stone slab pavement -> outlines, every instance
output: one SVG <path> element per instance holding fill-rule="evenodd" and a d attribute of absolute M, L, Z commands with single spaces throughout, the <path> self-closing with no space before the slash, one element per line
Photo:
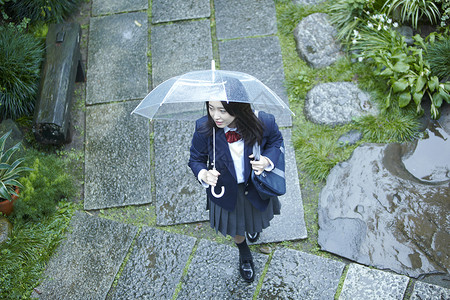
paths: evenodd
<path fill-rule="evenodd" d="M 48 264 L 42 282 L 35 290 L 32 296 L 41 299 L 250 299 L 322 299 L 334 299 L 340 282 L 344 282 L 339 299 L 403 299 L 409 277 L 366 267 L 353 263 L 348 266 L 348 272 L 343 271 L 346 263 L 276 245 L 271 255 L 253 252 L 255 264 L 256 279 L 252 284 L 248 284 L 241 279 L 238 269 L 238 247 L 230 246 L 150 227 L 138 227 L 105 219 L 82 212 L 78 212 L 72 218 L 69 233 Z M 411 299 L 448 299 L 450 290 L 423 282 L 416 281 Z"/>
<path fill-rule="evenodd" d="M 130 114 L 139 101 L 128 101 L 128 102 L 105 104 L 86 107 L 85 182 L 85 189 L 84 208 L 89 210 L 130 205 L 146 204 L 151 202 L 150 159 L 150 131 L 148 121 L 138 116 Z"/>
<path fill-rule="evenodd" d="M 220 66 L 250 72 L 268 82 L 274 79 L 272 88 L 283 98 L 287 94 L 282 90 L 284 77 L 276 32 L 275 4 L 268 0 L 229 1 L 213 0 L 217 35 L 211 35 L 209 1 L 186 1 L 177 5 L 166 0 L 154 0 L 152 10 L 154 17 L 149 25 L 146 1 L 93 0 L 89 42 L 87 80 L 85 209 L 94 209 L 152 202 L 149 161 L 150 129 L 147 121 L 128 114 L 148 92 L 147 47 L 149 30 L 151 42 L 153 87 L 170 77 L 192 70 L 209 68 L 211 59 L 216 59 Z M 250 285 L 245 284 L 239 277 L 237 266 L 237 248 L 149 227 L 140 228 L 92 216 L 89 212 L 78 212 L 73 217 L 69 234 L 47 266 L 44 279 L 32 296 L 45 299 L 126 299 L 163 297 L 168 298 L 195 298 L 248 299 L 272 299 L 279 296 L 290 299 L 333 299 L 338 288 L 338 282 L 345 282 L 341 298 L 364 294 L 364 298 L 374 299 L 380 288 L 380 282 L 395 282 L 392 293 L 387 292 L 392 287 L 387 284 L 383 295 L 400 295 L 409 278 L 352 264 L 348 267 L 342 262 L 274 245 L 272 254 L 253 253 L 256 263 L 257 281 Z M 175 164 L 186 168 L 187 143 L 191 128 L 179 126 L 177 133 L 185 139 L 182 145 L 168 139 L 167 127 L 162 123 L 154 122 L 156 170 L 168 165 L 170 157 L 162 145 L 176 149 Z M 413 288 L 412 298 L 448 297 L 449 290 L 417 280 Z M 169 211 L 167 202 L 156 203 L 158 223 L 174 223 L 167 216 Z M 177 218 L 184 214 L 193 214 L 192 221 L 205 219 L 204 206 L 192 211 L 181 210 L 173 214 Z M 181 187 L 177 194 L 193 196 L 198 192 Z M 297 216 L 303 216 L 300 192 L 298 195 Z M 230 27 L 230 21 L 238 15 L 240 26 Z M 258 56 L 267 67 L 262 64 L 252 70 L 252 63 L 258 63 Z M 183 178 L 188 170 L 180 169 L 179 173 L 171 173 Z M 293 179 L 296 164 L 294 160 L 290 165 Z M 268 49 L 252 56 L 255 48 Z M 168 190 L 156 191 L 157 198 Z M 155 187 L 162 187 L 162 183 L 154 182 Z M 287 156 L 293 158 L 293 149 Z M 284 133 L 287 141 L 289 133 Z M 183 16 L 183 10 L 189 17 Z"/>
<path fill-rule="evenodd" d="M 132 13 L 114 14 L 106 16 L 94 17 L 90 19 L 87 72 L 86 95 L 86 102 L 88 105 L 93 104 L 134 99 L 142 99 L 148 92 L 147 48 L 148 42 L 147 38 L 148 36 L 147 12 L 134 12 Z"/>

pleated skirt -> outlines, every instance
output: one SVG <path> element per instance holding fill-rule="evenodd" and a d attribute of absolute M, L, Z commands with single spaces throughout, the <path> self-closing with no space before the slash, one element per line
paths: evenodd
<path fill-rule="evenodd" d="M 245 236 L 245 232 L 251 233 L 262 232 L 263 229 L 269 227 L 270 223 L 274 216 L 280 214 L 281 204 L 277 197 L 270 198 L 269 203 L 265 211 L 262 212 L 254 207 L 244 194 L 244 184 L 238 184 L 237 202 L 234 211 L 230 212 L 211 201 L 209 204 L 209 214 L 211 227 L 215 229 L 216 233 L 220 232 L 225 236 L 229 235 L 233 237 L 237 235 Z"/>

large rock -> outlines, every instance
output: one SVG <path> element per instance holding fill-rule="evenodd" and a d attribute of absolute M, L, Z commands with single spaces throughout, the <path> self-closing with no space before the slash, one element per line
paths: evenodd
<path fill-rule="evenodd" d="M 450 243 L 448 212 L 450 208 L 450 180 L 431 183 L 414 177 L 404 166 L 401 155 L 405 152 L 404 146 L 397 144 L 381 145 L 371 144 L 356 148 L 350 160 L 334 166 L 327 179 L 327 183 L 321 193 L 319 203 L 319 243 L 322 249 L 364 264 L 383 269 L 388 269 L 413 277 L 417 277 L 422 274 L 437 273 L 448 273 L 450 265 L 448 247 Z"/>
<path fill-rule="evenodd" d="M 306 17 L 298 24 L 294 30 L 294 37 L 296 41 L 298 55 L 314 68 L 319 68 L 328 66 L 335 62 L 343 54 L 340 50 L 341 46 L 335 40 L 336 30 L 329 22 L 327 14 L 321 13 L 315 13 Z"/>
<path fill-rule="evenodd" d="M 353 118 L 362 116 L 366 114 L 377 114 L 377 109 L 371 104 L 369 95 L 358 88 L 357 85 L 351 82 L 332 82 L 330 83 L 324 83 L 317 85 L 308 92 L 305 101 L 305 113 L 309 120 L 319 124 L 334 125 L 345 124 L 351 122 Z"/>

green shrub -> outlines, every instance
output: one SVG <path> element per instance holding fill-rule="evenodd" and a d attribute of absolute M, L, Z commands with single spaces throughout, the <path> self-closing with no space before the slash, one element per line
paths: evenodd
<path fill-rule="evenodd" d="M 433 24 L 437 24 L 440 19 L 440 13 L 439 9 L 434 2 L 436 0 L 387 0 L 384 6 L 386 10 L 387 14 L 392 16 L 397 10 L 400 10 L 401 22 L 410 22 L 413 27 L 417 30 L 418 23 L 420 19 L 426 18 L 429 22 Z"/>
<path fill-rule="evenodd" d="M 379 0 L 374 0 L 370 1 L 364 0 L 336 0 L 329 7 L 328 13 L 330 17 L 330 21 L 336 28 L 338 32 L 336 37 L 343 43 L 347 45 L 350 41 L 353 31 L 358 29 L 370 15 L 376 13 L 381 8 L 383 1 Z"/>
<path fill-rule="evenodd" d="M 30 221 L 37 222 L 43 218 L 51 215 L 55 212 L 57 202 L 64 198 L 73 198 L 76 192 L 73 176 L 66 171 L 67 167 L 66 162 L 56 155 L 52 155 L 40 153 L 35 150 L 28 150 L 25 160 L 28 166 L 34 169 L 28 175 L 19 179 L 24 187 L 21 192 L 21 196 L 15 205 L 14 216 L 18 221 Z"/>
<path fill-rule="evenodd" d="M 424 57 L 424 52 L 427 48 L 427 45 L 419 35 L 414 36 L 415 46 L 408 46 L 404 38 L 391 27 L 396 25 L 389 19 L 382 15 L 377 15 L 369 19 L 366 26 L 362 27 L 360 31 L 354 31 L 351 49 L 356 52 L 359 60 L 373 61 L 376 68 L 376 75 L 388 82 L 388 93 L 385 99 L 385 108 L 389 108 L 394 99 L 399 107 L 407 107 L 412 101 L 416 104 L 416 112 L 420 115 L 423 111 L 421 104 L 423 99 L 429 98 L 431 102 L 431 117 L 437 119 L 440 114 L 439 110 L 443 101 L 450 102 L 450 83 L 446 83 L 440 84 L 438 77 L 432 75 L 430 64 Z"/>
<path fill-rule="evenodd" d="M 446 81 L 450 81 L 450 37 L 447 37 L 439 41 L 432 43 L 427 47 L 426 58 L 429 61 L 432 73 L 436 76 L 441 80 Z"/>
<path fill-rule="evenodd" d="M 43 220 L 39 223 L 26 223 L 14 222 L 14 226 L 9 239 L 0 245 L 0 299 L 30 299 L 33 288 L 37 286 L 42 278 L 42 274 L 45 269 L 46 264 L 64 237 L 64 234 L 74 212 L 74 205 L 66 202 L 59 202 L 59 208 L 56 214 Z"/>
<path fill-rule="evenodd" d="M 31 114 L 33 110 L 36 96 L 38 90 L 40 74 L 40 65 L 43 58 L 43 46 L 39 40 L 17 28 L 12 26 L 0 27 L 0 119 L 10 118 L 15 119 L 21 116 Z"/>
<path fill-rule="evenodd" d="M 79 0 L 15 0 L 17 1 L 12 1 L 5 4 L 6 11 L 9 16 L 16 20 L 21 20 L 24 18 L 29 18 L 33 24 L 41 21 L 47 23 L 62 23 L 69 16 L 76 11 L 81 1 Z"/>

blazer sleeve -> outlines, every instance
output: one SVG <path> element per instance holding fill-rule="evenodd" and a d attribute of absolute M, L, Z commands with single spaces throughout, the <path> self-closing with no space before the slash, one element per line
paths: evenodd
<path fill-rule="evenodd" d="M 263 114 L 262 119 L 265 126 L 263 136 L 263 141 L 265 141 L 262 146 L 261 153 L 264 156 L 268 157 L 274 164 L 276 167 L 281 152 L 280 148 L 282 147 L 283 142 L 283 138 L 281 133 L 279 130 L 278 126 L 275 121 L 275 117 L 273 115 L 262 112 L 259 113 Z"/>
<path fill-rule="evenodd" d="M 208 137 L 198 132 L 199 122 L 196 122 L 196 127 L 193 136 L 190 149 L 190 156 L 188 164 L 197 179 L 199 173 L 203 169 L 207 169 L 208 155 Z"/>

